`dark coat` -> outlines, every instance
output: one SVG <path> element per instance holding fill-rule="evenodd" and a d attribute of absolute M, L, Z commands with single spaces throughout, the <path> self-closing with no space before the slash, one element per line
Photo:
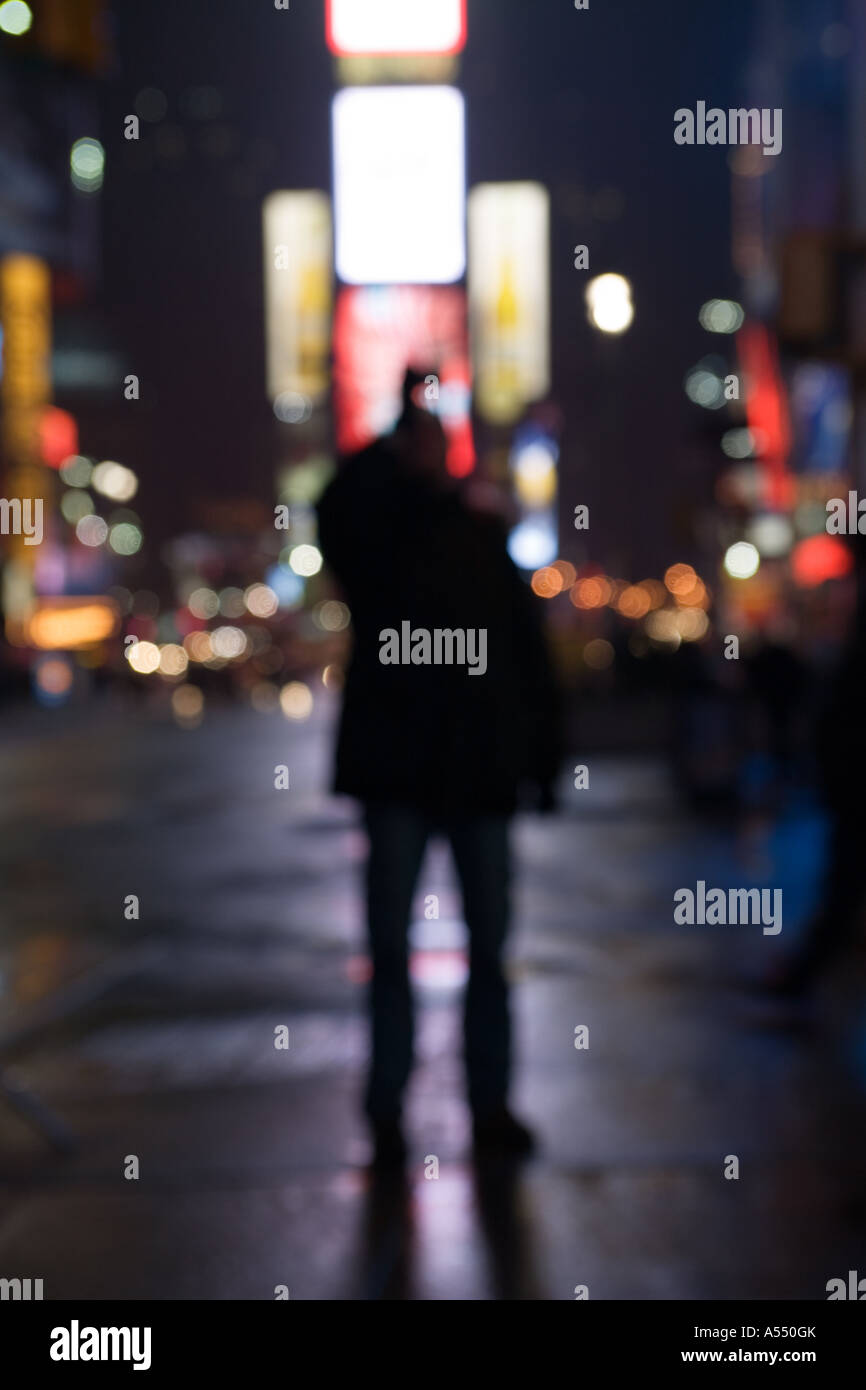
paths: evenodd
<path fill-rule="evenodd" d="M 500 521 L 469 510 L 456 491 L 437 490 L 405 469 L 388 440 L 382 440 L 348 459 L 319 502 L 320 541 L 325 559 L 341 585 L 353 618 L 354 648 L 346 680 L 337 748 L 334 790 L 368 801 L 388 801 L 446 814 L 462 811 L 512 812 L 524 788 L 545 800 L 561 759 L 556 691 L 538 613 L 538 602 L 507 556 L 505 530 Z M 487 629 L 487 673 L 469 676 L 467 665 L 387 665 L 380 660 L 383 630 L 397 630 L 408 620 L 414 629 Z"/>

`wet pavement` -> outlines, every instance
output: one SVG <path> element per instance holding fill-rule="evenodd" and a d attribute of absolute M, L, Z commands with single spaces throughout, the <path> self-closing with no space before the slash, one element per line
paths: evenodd
<path fill-rule="evenodd" d="M 576 791 L 564 776 L 561 815 L 516 824 L 521 866 L 512 964 L 519 1058 L 514 1107 L 538 1130 L 542 1151 L 521 1173 L 472 1166 L 459 1060 L 459 996 L 464 970 L 459 902 L 445 855 L 430 854 L 419 887 L 412 967 L 420 1006 L 419 1058 L 410 1105 L 412 1156 L 405 1186 L 372 1183 L 366 1171 L 367 1141 L 357 1110 L 365 1043 L 362 1003 L 366 971 L 357 883 L 364 846 L 352 805 L 326 796 L 329 710 L 326 696 L 306 723 L 225 708 L 193 730 L 174 727 L 162 709 L 7 715 L 0 736 L 0 860 L 5 888 L 0 926 L 0 1076 L 75 1134 L 75 1151 L 60 1155 L 0 1091 L 0 1276 L 43 1278 L 46 1298 L 271 1299 L 279 1285 L 294 1299 L 572 1299 L 581 1284 L 592 1299 L 825 1298 L 826 1280 L 866 1267 L 866 1036 L 862 960 L 846 963 L 823 988 L 811 1029 L 781 1029 L 737 987 L 782 950 L 815 893 L 820 829 L 808 807 L 795 809 L 780 826 L 739 839 L 678 809 L 654 760 L 589 757 L 590 788 Z M 756 926 L 676 926 L 672 894 L 702 878 L 712 885 L 783 885 L 786 917 L 780 939 Z M 439 920 L 424 920 L 426 895 L 439 896 Z M 276 765 L 290 768 L 289 790 L 274 789 Z M 126 920 L 124 904 L 133 893 L 141 903 L 139 920 Z M 579 1027 L 587 1027 L 589 1047 L 574 1047 Z M 278 1029 L 288 1028 L 288 1049 L 274 1046 Z"/>

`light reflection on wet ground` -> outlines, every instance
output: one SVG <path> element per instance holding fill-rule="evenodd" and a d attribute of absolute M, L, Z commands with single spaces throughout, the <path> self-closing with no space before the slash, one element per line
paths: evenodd
<path fill-rule="evenodd" d="M 815 1029 L 795 1034 L 770 1027 L 732 984 L 741 970 L 761 964 L 780 944 L 754 928 L 678 928 L 672 921 L 672 892 L 695 881 L 746 882 L 742 842 L 678 814 L 653 763 L 597 759 L 590 792 L 569 792 L 559 819 L 519 823 L 522 867 L 512 969 L 521 1054 L 516 1103 L 541 1134 L 542 1154 L 522 1172 L 470 1164 L 459 1060 L 459 985 L 463 970 L 459 905 L 445 856 L 434 852 L 421 877 L 413 975 L 421 1004 L 418 1071 L 411 1101 L 412 1160 L 405 1185 L 373 1184 L 363 1168 L 367 1144 L 356 1114 L 364 1042 L 360 905 L 355 887 L 363 846 L 350 806 L 325 798 L 325 728 L 228 712 L 187 733 L 150 717 L 134 730 L 118 718 L 80 715 L 34 723 L 0 746 L 3 894 L 1 1038 L 32 1024 L 2 1063 L 79 1135 L 77 1153 L 61 1159 L 0 1100 L 0 1273 L 44 1277 L 46 1297 L 269 1298 L 284 1283 L 293 1298 L 568 1299 L 585 1283 L 592 1298 L 823 1298 L 826 1281 L 862 1263 L 865 1231 L 861 979 L 849 968 L 825 990 Z M 786 885 L 786 926 L 811 890 L 802 817 L 748 848 L 754 870 Z M 275 763 L 291 764 L 292 792 L 273 790 Z M 423 921 L 424 894 L 440 895 L 440 921 Z M 124 920 L 124 897 L 140 896 L 140 921 Z M 122 1177 L 127 1154 L 140 1157 L 139 1182 Z M 728 1154 L 740 1156 L 740 1180 L 723 1179 Z M 574 1028 L 588 1025 L 590 1049 L 574 1050 Z M 289 1027 L 289 1050 L 274 1048 L 274 1028 Z"/>

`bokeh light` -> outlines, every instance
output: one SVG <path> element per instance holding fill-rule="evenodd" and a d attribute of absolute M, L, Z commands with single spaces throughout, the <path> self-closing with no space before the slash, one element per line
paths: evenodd
<path fill-rule="evenodd" d="M 744 312 L 740 304 L 735 301 L 724 299 L 712 299 L 703 304 L 699 312 L 699 321 L 706 330 L 715 333 L 728 334 L 736 332 L 741 326 L 744 320 Z"/>
<path fill-rule="evenodd" d="M 279 394 L 276 398 L 273 405 L 274 414 L 281 422 L 291 424 L 302 423 L 310 419 L 312 414 L 312 403 L 308 397 L 296 391 L 287 390 Z"/>
<path fill-rule="evenodd" d="M 795 583 L 802 588 L 814 588 L 829 580 L 842 578 L 853 570 L 853 557 L 847 546 L 836 536 L 824 534 L 808 537 L 798 542 L 791 555 L 791 570 Z"/>
<path fill-rule="evenodd" d="M 710 598 L 709 593 L 703 581 L 696 575 L 691 587 L 675 594 L 675 601 L 678 607 L 685 608 L 697 608 L 704 609 L 709 606 Z"/>
<path fill-rule="evenodd" d="M 637 620 L 643 617 L 649 612 L 651 605 L 650 596 L 642 585 L 630 585 L 624 589 L 618 597 L 616 605 L 618 612 L 624 617 Z"/>
<path fill-rule="evenodd" d="M 83 517 L 94 513 L 94 504 L 92 499 L 86 491 L 76 490 L 71 490 L 64 493 L 60 502 L 61 513 L 66 521 L 75 526 Z"/>
<path fill-rule="evenodd" d="M 628 329 L 634 319 L 634 310 L 631 297 L 632 289 L 630 282 L 623 276 L 615 273 L 606 273 L 591 279 L 586 288 L 585 296 L 590 322 L 602 332 L 613 335 L 619 334 Z"/>
<path fill-rule="evenodd" d="M 329 691 L 337 691 L 342 690 L 345 680 L 343 668 L 333 663 L 326 666 L 322 673 L 322 683 Z"/>
<path fill-rule="evenodd" d="M 789 553 L 794 541 L 794 527 L 789 517 L 779 514 L 766 513 L 755 517 L 747 526 L 747 538 L 756 548 L 762 558 L 777 558 Z"/>
<path fill-rule="evenodd" d="M 584 662 L 590 669 L 600 671 L 608 669 L 614 662 L 614 648 L 610 642 L 602 638 L 595 638 L 588 642 L 584 648 L 583 655 Z"/>
<path fill-rule="evenodd" d="M 109 546 L 119 555 L 128 556 L 135 554 L 140 550 L 143 540 L 142 532 L 138 526 L 127 522 L 123 522 L 109 528 Z"/>
<path fill-rule="evenodd" d="M 244 591 L 234 586 L 229 586 L 220 591 L 218 598 L 218 610 L 222 616 L 234 619 L 242 618 L 247 610 L 247 606 Z"/>
<path fill-rule="evenodd" d="M 570 598 L 575 607 L 588 610 L 603 607 L 610 599 L 612 592 L 612 587 L 609 580 L 603 576 L 591 576 L 578 580 L 571 591 Z"/>
<path fill-rule="evenodd" d="M 323 630 L 329 632 L 337 632 L 345 630 L 349 624 L 351 616 L 348 607 L 342 602 L 335 600 L 327 600 L 315 606 L 313 610 L 313 621 Z"/>
<path fill-rule="evenodd" d="M 665 586 L 671 594 L 675 595 L 688 593 L 693 587 L 697 577 L 694 568 L 690 565 L 683 563 L 675 563 L 666 570 L 664 578 Z"/>
<path fill-rule="evenodd" d="M 68 487 L 79 488 L 86 488 L 90 483 L 93 467 L 92 461 L 82 455 L 70 455 L 61 465 L 59 471 L 60 478 Z"/>
<path fill-rule="evenodd" d="M 650 613 L 645 620 L 645 630 L 654 644 L 674 649 L 680 645 L 682 638 L 679 626 L 680 613 L 673 609 L 659 609 Z"/>
<path fill-rule="evenodd" d="M 189 659 L 187 653 L 182 646 L 174 643 L 168 643 L 162 647 L 160 653 L 159 670 L 162 675 L 169 678 L 177 678 L 185 674 L 188 668 Z"/>
<path fill-rule="evenodd" d="M 681 609 L 674 614 L 676 629 L 683 641 L 699 641 L 705 636 L 709 629 L 709 620 L 706 613 L 697 607 L 689 609 Z"/>
<path fill-rule="evenodd" d="M 527 507 L 539 509 L 550 505 L 555 497 L 557 481 L 556 465 L 558 454 L 552 441 L 535 440 L 517 449 L 512 456 L 511 464 L 517 496 Z"/>
<path fill-rule="evenodd" d="M 729 547 L 724 556 L 724 568 L 730 577 L 740 580 L 751 578 L 757 571 L 760 565 L 760 556 L 756 547 L 749 542 L 742 541 L 735 543 Z"/>
<path fill-rule="evenodd" d="M 31 28 L 33 16 L 30 7 L 22 0 L 4 0 L 4 4 L 0 4 L 0 31 L 13 36 L 18 36 L 27 32 Z"/>
<path fill-rule="evenodd" d="M 245 634 L 240 628 L 233 626 L 222 626 L 215 629 L 211 635 L 213 654 L 218 657 L 228 660 L 236 659 L 244 654 L 247 648 L 247 638 Z"/>
<path fill-rule="evenodd" d="M 254 617 L 265 618 L 272 617 L 279 609 L 279 600 L 275 591 L 266 584 L 259 583 L 248 587 L 243 597 L 247 609 Z"/>
<path fill-rule="evenodd" d="M 96 465 L 92 473 L 91 482 L 96 491 L 114 501 L 123 502 L 128 501 L 136 494 L 138 487 L 138 479 L 132 470 L 117 462 L 110 460 L 106 460 Z"/>
<path fill-rule="evenodd" d="M 215 591 L 205 586 L 192 591 L 187 601 L 187 606 L 194 617 L 204 620 L 209 620 L 216 616 L 219 611 L 219 598 Z"/>
<path fill-rule="evenodd" d="M 265 581 L 277 596 L 278 602 L 281 609 L 290 610 L 298 608 L 303 601 L 305 587 L 303 579 L 286 566 L 281 563 L 270 566 L 265 576 Z"/>
<path fill-rule="evenodd" d="M 550 564 L 554 558 L 558 547 L 555 523 L 549 513 L 541 512 L 525 516 L 511 531 L 508 541 L 508 553 L 518 567 L 527 570 L 533 570 Z"/>
<path fill-rule="evenodd" d="M 160 650 L 155 643 L 148 641 L 138 641 L 130 644 L 126 652 L 126 658 L 131 668 L 138 674 L 152 674 L 159 669 L 161 658 Z"/>
<path fill-rule="evenodd" d="M 105 153 L 100 141 L 90 137 L 84 137 L 75 141 L 70 152 L 70 174 L 72 183 L 77 190 L 86 193 L 95 193 L 102 187 L 105 165 Z"/>
<path fill-rule="evenodd" d="M 310 689 L 305 683 L 298 681 L 292 681 L 281 689 L 279 698 L 281 708 L 286 718 L 295 721 L 303 721 L 309 718 L 313 708 L 313 697 Z"/>
<path fill-rule="evenodd" d="M 755 438 L 752 430 L 746 427 L 739 427 L 728 430 L 724 433 L 721 440 L 722 451 L 729 457 L 738 460 L 750 458 L 755 454 Z"/>
<path fill-rule="evenodd" d="M 313 576 L 321 570 L 323 561 L 321 553 L 316 546 L 309 544 L 302 544 L 292 548 L 289 557 L 289 564 L 292 570 L 298 575 L 305 578 Z"/>
<path fill-rule="evenodd" d="M 686 393 L 691 401 L 705 408 L 712 409 L 720 409 L 725 403 L 723 381 L 718 375 L 704 368 L 698 367 L 687 373 L 684 384 Z"/>
<path fill-rule="evenodd" d="M 563 590 L 563 576 L 555 566 L 546 566 L 534 572 L 530 581 L 533 592 L 541 598 L 553 598 Z"/>
<path fill-rule="evenodd" d="M 567 561 L 559 559 L 553 562 L 552 568 L 556 570 L 560 575 L 562 579 L 562 590 L 569 590 L 575 582 L 577 577 L 577 572 L 573 564 Z"/>
<path fill-rule="evenodd" d="M 105 541 L 108 535 L 108 526 L 105 520 L 94 513 L 90 513 L 81 517 L 76 524 L 75 531 L 77 539 L 85 546 L 93 548 L 101 546 Z"/>
<path fill-rule="evenodd" d="M 204 697 L 202 691 L 196 686 L 189 684 L 184 684 L 175 688 L 172 693 L 171 700 L 172 710 L 176 721 L 181 727 L 192 728 L 196 727 L 202 720 L 204 707 Z"/>
<path fill-rule="evenodd" d="M 649 603 L 649 609 L 655 609 L 661 607 L 667 602 L 668 592 L 664 584 L 656 579 L 650 578 L 641 581 L 638 587 L 646 593 Z"/>
<path fill-rule="evenodd" d="M 205 631 L 196 631 L 188 634 L 184 639 L 183 647 L 191 661 L 202 663 L 212 660 L 214 653 L 210 633 Z"/>

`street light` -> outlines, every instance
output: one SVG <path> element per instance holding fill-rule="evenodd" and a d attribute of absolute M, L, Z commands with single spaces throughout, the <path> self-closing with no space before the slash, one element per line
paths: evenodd
<path fill-rule="evenodd" d="M 623 276 L 613 273 L 605 273 L 592 279 L 587 286 L 585 292 L 589 321 L 602 332 L 614 335 L 622 333 L 630 327 L 634 317 L 634 309 L 631 298 L 632 288 L 630 282 Z"/>

